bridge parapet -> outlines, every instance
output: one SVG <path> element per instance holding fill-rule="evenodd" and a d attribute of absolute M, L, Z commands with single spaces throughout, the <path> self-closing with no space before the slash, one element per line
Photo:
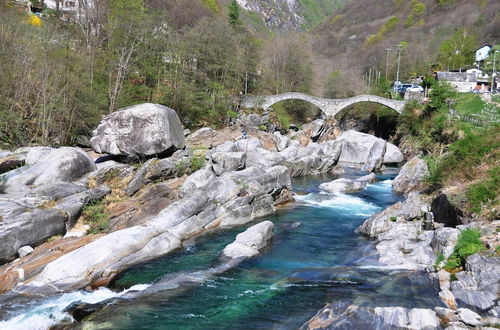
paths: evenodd
<path fill-rule="evenodd" d="M 334 116 L 343 109 L 353 104 L 363 102 L 371 102 L 381 104 L 401 113 L 405 105 L 405 101 L 394 100 L 374 95 L 360 95 L 349 98 L 341 99 L 331 99 L 321 98 L 302 93 L 294 92 L 290 92 L 276 95 L 262 96 L 253 96 L 245 98 L 241 104 L 243 107 L 252 108 L 257 108 L 266 109 L 270 107 L 274 104 L 281 101 L 298 99 L 312 103 L 323 111 L 327 116 Z"/>

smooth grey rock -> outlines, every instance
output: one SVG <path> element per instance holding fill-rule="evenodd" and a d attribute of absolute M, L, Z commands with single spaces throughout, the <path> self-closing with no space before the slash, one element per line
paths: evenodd
<path fill-rule="evenodd" d="M 9 177 L 7 182 L 9 186 L 7 189 L 9 191 L 11 183 L 14 188 L 18 184 L 28 186 L 34 186 L 47 185 L 56 182 L 70 182 L 80 178 L 84 175 L 96 169 L 94 162 L 84 151 L 79 148 L 65 147 L 57 149 L 53 149 L 44 156 L 39 156 L 34 164 L 16 175 Z"/>
<path fill-rule="evenodd" d="M 460 232 L 458 229 L 448 227 L 444 227 L 434 231 L 434 236 L 432 240 L 431 245 L 433 249 L 436 253 L 441 253 L 446 259 L 452 254 L 458 239 Z"/>
<path fill-rule="evenodd" d="M 304 125 L 303 126 L 302 131 L 306 132 L 306 135 L 310 137 L 313 142 L 314 142 L 318 141 L 325 132 L 327 128 L 327 126 L 326 122 L 322 119 L 318 119 Z"/>
<path fill-rule="evenodd" d="M 364 222 L 358 229 L 358 231 L 370 237 L 375 237 L 388 231 L 394 226 L 396 222 L 391 221 L 391 218 L 395 218 L 399 220 L 412 220 L 422 215 L 422 208 L 426 208 L 426 203 L 422 201 L 418 193 L 412 193 L 403 201 L 392 205 L 381 212 L 373 215 Z"/>
<path fill-rule="evenodd" d="M 87 188 L 82 185 L 68 182 L 54 182 L 56 183 L 51 183 L 36 188 L 26 195 L 29 196 L 38 197 L 42 199 L 52 201 L 56 200 L 85 191 Z"/>
<path fill-rule="evenodd" d="M 324 183 L 319 186 L 320 189 L 327 191 L 331 193 L 351 193 L 359 191 L 365 189 L 368 184 L 375 181 L 376 177 L 374 173 L 361 177 L 357 179 L 353 179 L 341 178 L 330 182 Z"/>
<path fill-rule="evenodd" d="M 370 150 L 367 160 L 365 164 L 362 168 L 362 170 L 372 172 L 370 171 L 378 170 L 382 167 L 384 156 L 386 152 L 386 148 L 387 142 L 379 138 L 373 145 Z"/>
<path fill-rule="evenodd" d="M 282 151 L 288 147 L 291 141 L 288 137 L 283 135 L 278 131 L 277 131 L 273 133 L 273 139 L 276 144 L 277 149 L 278 151 Z"/>
<path fill-rule="evenodd" d="M 166 153 L 172 153 L 176 150 L 185 147 L 185 140 L 182 126 L 176 112 L 172 109 L 158 104 L 145 103 L 124 108 L 113 113 L 104 118 L 99 125 L 93 132 L 91 143 L 95 151 L 99 153 L 107 153 L 113 155 L 140 156 L 149 156 Z"/>
<path fill-rule="evenodd" d="M 472 329 L 463 323 L 458 321 L 455 322 L 450 322 L 446 328 L 444 329 L 447 330 L 467 330 Z"/>
<path fill-rule="evenodd" d="M 464 307 L 480 312 L 484 312 L 489 310 L 495 305 L 498 298 L 497 294 L 500 290 L 500 257 L 494 256 L 487 256 L 477 254 L 467 257 L 465 271 L 456 274 L 457 280 L 451 283 L 451 290 L 455 296 L 458 305 Z"/>
<path fill-rule="evenodd" d="M 30 246 L 24 246 L 20 248 L 19 248 L 17 252 L 18 252 L 19 258 L 22 258 L 32 253 L 35 250 Z"/>
<path fill-rule="evenodd" d="M 457 311 L 459 319 L 459 320 L 468 325 L 472 326 L 476 326 L 480 325 L 480 321 L 481 317 L 480 315 L 468 309 L 462 308 L 458 308 Z"/>
<path fill-rule="evenodd" d="M 342 143 L 342 151 L 339 158 L 339 165 L 344 166 L 351 166 L 361 168 L 371 160 L 373 166 L 377 165 L 383 161 L 383 157 L 386 151 L 386 146 L 385 148 L 386 141 L 378 138 L 372 135 L 350 130 L 341 134 L 337 139 L 337 141 Z M 373 152 L 370 160 L 370 154 L 373 149 Z M 376 142 L 378 146 L 375 146 Z"/>
<path fill-rule="evenodd" d="M 385 156 L 384 154 L 383 163 L 386 164 L 393 164 L 402 162 L 404 160 L 404 156 L 403 154 L 398 147 L 391 143 L 387 142 Z"/>
<path fill-rule="evenodd" d="M 188 129 L 184 129 L 183 132 L 184 136 L 186 137 L 190 135 L 191 133 L 192 132 Z"/>
<path fill-rule="evenodd" d="M 264 221 L 249 228 L 245 231 L 237 235 L 235 241 L 224 248 L 222 254 L 226 257 L 235 259 L 256 256 L 259 252 L 259 250 L 266 246 L 268 240 L 273 236 L 274 224 L 269 221 Z"/>
<path fill-rule="evenodd" d="M 257 127 L 263 124 L 265 124 L 265 120 L 259 115 L 255 114 L 250 114 L 240 118 L 239 121 L 242 125 L 248 127 L 248 128 Z"/>
<path fill-rule="evenodd" d="M 186 142 L 188 143 L 192 143 L 213 137 L 217 135 L 217 131 L 209 127 L 204 127 L 192 133 L 186 138 Z"/>
<path fill-rule="evenodd" d="M 12 260 L 20 247 L 27 245 L 36 246 L 43 242 L 48 238 L 54 235 L 63 234 L 65 231 L 66 216 L 58 210 L 53 209 L 45 210 L 35 209 L 28 212 L 25 212 L 18 216 L 11 218 L 4 218 L 0 226 L 0 262 L 4 262 Z"/>
<path fill-rule="evenodd" d="M 418 190 L 423 189 L 425 177 L 429 174 L 428 168 L 426 162 L 422 159 L 415 157 L 404 165 L 401 169 L 400 172 L 393 182 L 393 189 L 395 192 L 408 194 L 407 193 Z"/>
<path fill-rule="evenodd" d="M 341 301 L 334 304 L 330 304 L 321 310 L 310 320 L 300 328 L 304 330 L 309 329 L 377 329 L 419 330 L 422 329 L 426 330 L 439 329 L 439 321 L 436 314 L 433 310 L 415 308 L 411 309 L 400 307 L 362 307 L 355 305 L 350 305 L 346 307 Z"/>
<path fill-rule="evenodd" d="M 212 163 L 212 167 L 215 174 L 219 176 L 225 172 L 237 171 L 245 168 L 246 160 L 246 153 L 240 152 L 214 152 L 211 157 Z"/>
<path fill-rule="evenodd" d="M 222 144 L 218 145 L 215 149 L 216 152 L 223 152 L 221 153 L 228 152 L 238 152 L 238 149 L 236 145 L 233 141 L 227 141 Z"/>

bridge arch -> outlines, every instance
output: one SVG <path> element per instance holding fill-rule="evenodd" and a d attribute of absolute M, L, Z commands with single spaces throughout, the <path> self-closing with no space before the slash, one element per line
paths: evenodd
<path fill-rule="evenodd" d="M 287 100 L 301 100 L 306 101 L 318 107 L 325 115 L 334 117 L 336 115 L 342 110 L 356 103 L 367 102 L 377 103 L 388 107 L 400 114 L 404 108 L 405 102 L 396 100 L 389 99 L 373 95 L 361 95 L 343 99 L 331 99 L 321 98 L 302 93 L 294 92 L 290 92 L 276 95 L 262 96 L 256 96 L 248 97 L 242 102 L 242 106 L 249 108 L 257 108 L 266 109 L 279 102 Z"/>

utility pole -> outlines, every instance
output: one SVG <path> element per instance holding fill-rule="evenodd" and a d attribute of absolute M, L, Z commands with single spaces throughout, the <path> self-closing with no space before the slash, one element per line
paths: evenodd
<path fill-rule="evenodd" d="M 397 65 L 397 74 L 396 81 L 399 82 L 400 68 L 401 51 L 403 47 L 403 45 L 399 44 L 395 47 L 397 47 L 398 56 Z"/>
<path fill-rule="evenodd" d="M 491 82 L 491 92 L 493 95 L 494 91 L 494 87 L 496 72 L 496 56 L 499 51 L 497 50 L 494 51 L 493 66 Z"/>
<path fill-rule="evenodd" d="M 248 72 L 246 72 L 245 75 L 245 89 L 244 94 L 245 98 L 247 97 L 248 85 Z"/>
<path fill-rule="evenodd" d="M 387 81 L 388 78 L 388 73 L 389 57 L 389 53 L 392 49 L 391 48 L 387 48 L 386 50 L 385 48 L 386 54 L 386 60 L 385 77 Z"/>

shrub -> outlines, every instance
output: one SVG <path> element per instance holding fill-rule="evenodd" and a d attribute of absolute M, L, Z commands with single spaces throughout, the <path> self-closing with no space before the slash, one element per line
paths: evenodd
<path fill-rule="evenodd" d="M 191 168 L 193 172 L 198 170 L 202 168 L 205 164 L 205 158 L 201 155 L 196 155 L 192 157 Z"/>
<path fill-rule="evenodd" d="M 484 249 L 484 245 L 480 239 L 480 232 L 475 229 L 467 229 L 462 231 L 459 237 L 453 253 L 448 259 L 444 269 L 452 270 L 463 266 L 465 262 L 465 258 L 478 252 Z"/>
<path fill-rule="evenodd" d="M 397 221 L 397 217 L 393 217 L 395 216 L 391 217 L 390 216 L 390 221 L 395 222 Z"/>

